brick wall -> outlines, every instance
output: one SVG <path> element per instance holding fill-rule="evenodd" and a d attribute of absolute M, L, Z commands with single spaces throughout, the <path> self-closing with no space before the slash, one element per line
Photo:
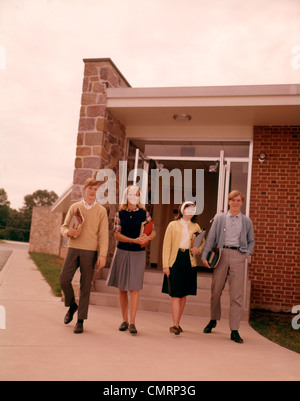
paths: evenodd
<path fill-rule="evenodd" d="M 256 245 L 249 276 L 252 281 L 252 308 L 258 308 L 279 311 L 291 312 L 292 306 L 300 304 L 300 179 L 299 175 L 300 145 L 300 127 L 286 126 L 256 126 L 254 130 L 254 144 L 250 216 L 254 225 Z M 262 163 L 257 160 L 260 152 L 266 153 L 266 160 Z"/>
<path fill-rule="evenodd" d="M 114 64 L 110 59 L 85 59 L 85 64 L 79 123 L 76 152 L 75 166 L 72 193 L 72 202 L 76 201 L 82 198 L 83 194 L 83 185 L 86 179 L 93 176 L 101 169 L 106 168 L 114 170 L 117 178 L 117 189 L 118 187 L 118 162 L 125 159 L 125 126 L 107 109 L 106 102 L 106 89 L 112 87 L 129 87 L 129 84 Z M 111 228 L 117 206 L 111 205 L 107 207 L 109 217 L 110 226 Z M 111 236 L 108 258 L 108 264 L 114 250 L 115 242 L 113 236 Z"/>

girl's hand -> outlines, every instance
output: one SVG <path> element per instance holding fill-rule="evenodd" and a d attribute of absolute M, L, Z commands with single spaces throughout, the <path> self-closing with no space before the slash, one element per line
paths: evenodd
<path fill-rule="evenodd" d="M 200 252 L 199 248 L 193 247 L 195 248 L 191 248 L 191 250 L 190 250 L 193 255 L 199 254 Z"/>
<path fill-rule="evenodd" d="M 132 241 L 132 242 L 137 244 L 142 245 L 146 242 L 147 242 L 147 237 L 148 239 L 147 235 L 144 234 L 140 236 L 133 240 Z"/>
<path fill-rule="evenodd" d="M 167 277 L 171 276 L 170 275 L 170 268 L 169 267 L 165 267 L 164 269 L 163 267 L 163 273 L 166 274 Z"/>
<path fill-rule="evenodd" d="M 141 243 L 145 243 L 149 241 L 150 241 L 150 237 L 145 234 L 142 234 L 140 237 L 140 238 L 143 242 Z"/>

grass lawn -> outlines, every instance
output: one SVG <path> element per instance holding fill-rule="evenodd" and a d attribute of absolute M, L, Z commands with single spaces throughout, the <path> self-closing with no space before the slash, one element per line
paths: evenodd
<path fill-rule="evenodd" d="M 56 255 L 36 252 L 29 252 L 30 256 L 50 286 L 54 295 L 59 297 L 62 295 L 59 280 L 59 278 L 64 259 Z"/>
<path fill-rule="evenodd" d="M 268 311 L 258 310 L 252 310 L 250 316 L 250 324 L 257 332 L 265 337 L 270 340 L 286 348 L 296 352 L 300 354 L 300 328 L 296 331 L 292 326 L 292 319 L 297 315 L 286 313 L 277 313 Z"/>

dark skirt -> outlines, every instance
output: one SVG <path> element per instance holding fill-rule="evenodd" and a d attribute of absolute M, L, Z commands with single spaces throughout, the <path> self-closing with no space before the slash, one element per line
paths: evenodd
<path fill-rule="evenodd" d="M 163 282 L 162 292 L 168 294 L 172 297 L 176 297 L 180 298 L 184 297 L 188 295 L 197 295 L 197 272 L 196 268 L 191 266 L 189 250 L 183 251 L 179 250 L 174 264 L 170 269 L 170 274 L 169 279 L 165 274 Z"/>

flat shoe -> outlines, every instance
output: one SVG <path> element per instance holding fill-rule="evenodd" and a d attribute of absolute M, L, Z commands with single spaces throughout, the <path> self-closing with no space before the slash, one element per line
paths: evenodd
<path fill-rule="evenodd" d="M 178 335 L 180 334 L 180 329 L 178 327 L 174 326 L 171 326 L 173 327 L 169 327 L 171 328 L 169 329 L 171 333 L 175 333 L 173 334 Z"/>
<path fill-rule="evenodd" d="M 120 331 L 126 331 L 127 330 L 129 326 L 127 322 L 125 321 L 120 325 L 119 330 Z"/>
<path fill-rule="evenodd" d="M 243 343 L 243 339 L 240 336 L 237 330 L 233 330 L 231 333 L 231 340 L 235 341 L 237 343 Z"/>
<path fill-rule="evenodd" d="M 129 332 L 132 334 L 137 334 L 137 330 L 134 324 L 130 324 L 129 328 Z"/>
<path fill-rule="evenodd" d="M 210 321 L 206 327 L 204 328 L 203 332 L 206 333 L 211 333 L 212 329 L 216 327 L 217 323 L 216 320 L 210 320 Z"/>
<path fill-rule="evenodd" d="M 78 309 L 78 305 L 77 304 L 73 304 L 69 309 L 65 316 L 64 320 L 64 324 L 68 324 L 73 320 L 73 316 L 77 310 Z"/>
<path fill-rule="evenodd" d="M 74 333 L 77 334 L 82 333 L 83 331 L 83 323 L 79 323 L 77 322 L 74 329 Z"/>

